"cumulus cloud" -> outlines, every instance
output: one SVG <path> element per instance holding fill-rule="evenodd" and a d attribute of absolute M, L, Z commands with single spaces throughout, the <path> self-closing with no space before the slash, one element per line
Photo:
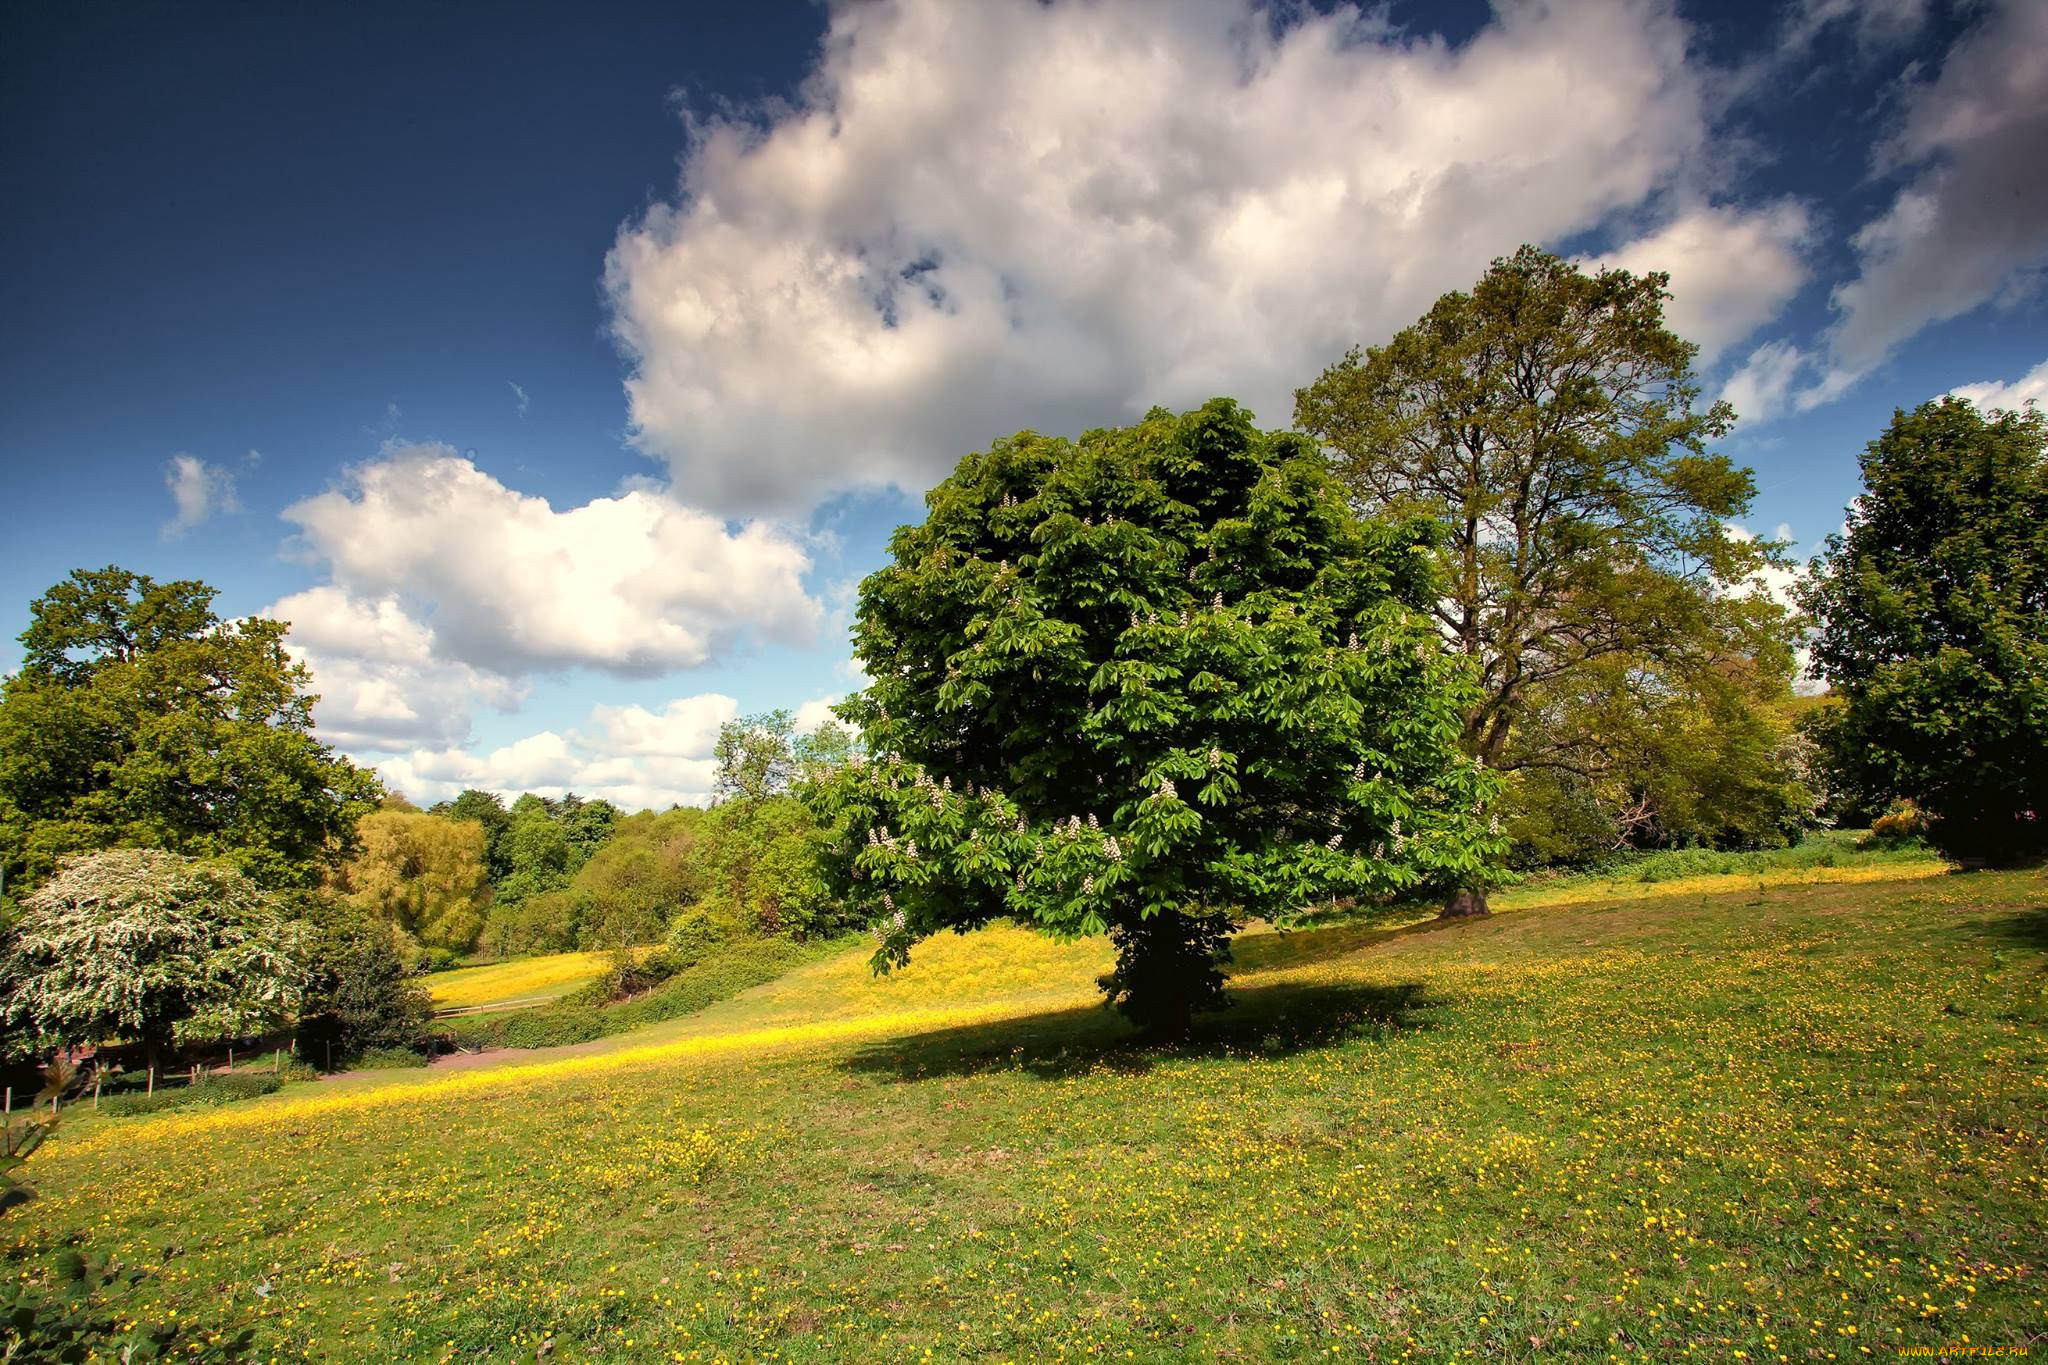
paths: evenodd
<path fill-rule="evenodd" d="M 829 722 L 844 727 L 844 723 L 830 709 L 844 698 L 839 693 L 826 696 L 808 700 L 801 704 L 794 713 L 794 723 L 798 732 L 808 734 L 816 731 Z"/>
<path fill-rule="evenodd" d="M 1755 424 L 1767 422 L 1786 411 L 1791 404 L 1794 389 L 1810 363 L 1810 357 L 1796 345 L 1779 339 L 1755 347 L 1724 384 L 1720 397 L 1733 405 L 1740 420 Z"/>
<path fill-rule="evenodd" d="M 176 539 L 216 515 L 240 512 L 234 475 L 229 469 L 180 451 L 165 466 L 165 485 L 173 500 L 174 516 L 160 528 L 165 539 Z"/>
<path fill-rule="evenodd" d="M 1660 270 L 1670 273 L 1672 298 L 1666 315 L 1674 331 L 1700 345 L 1705 364 L 1776 316 L 1811 275 L 1806 254 L 1815 235 L 1809 209 L 1796 199 L 1787 198 L 1751 209 L 1701 203 L 1674 214 L 1659 227 L 1609 253 L 1591 259 L 1587 264 L 1641 273 Z"/>
<path fill-rule="evenodd" d="M 606 798 L 628 811 L 708 803 L 717 769 L 713 751 L 720 724 L 738 714 L 737 701 L 721 694 L 702 694 L 673 700 L 657 712 L 636 706 L 593 708 L 586 726 L 567 733 L 544 730 L 479 755 L 457 747 L 415 749 L 375 763 L 388 785 L 417 801 L 431 802 L 449 798 L 472 786 L 509 796 L 528 791 L 556 798 L 569 791 Z"/>
<path fill-rule="evenodd" d="M 792 644 L 810 641 L 823 612 L 803 587 L 810 559 L 788 534 L 759 521 L 736 528 L 649 485 L 559 511 L 545 499 L 511 490 L 445 445 L 390 446 L 379 458 L 348 470 L 342 487 L 292 504 L 282 515 L 299 528 L 299 550 L 327 570 L 333 586 L 369 620 L 400 602 L 416 622 L 430 613 L 435 657 L 508 677 L 581 666 L 629 676 L 704 666 L 751 633 Z"/>
<path fill-rule="evenodd" d="M 2013 382 L 1987 381 L 1959 386 L 1949 392 L 1956 396 L 1969 400 L 1981 410 L 1998 409 L 2022 412 L 2030 403 L 2048 410 L 2048 359 L 2026 374 Z"/>
<path fill-rule="evenodd" d="M 1662 3 L 1507 3 L 1475 38 L 1458 46 L 1396 33 L 1352 6 L 1279 24 L 1249 0 L 1139 0 L 1126 4 L 884 0 L 834 9 L 820 62 L 796 99 L 755 119 L 720 116 L 693 121 L 678 195 L 623 228 L 606 265 L 615 336 L 633 367 L 628 387 L 634 437 L 694 498 L 723 511 L 809 507 L 834 488 L 889 484 L 922 489 L 963 454 L 1020 425 L 1067 431 L 1229 392 L 1274 425 L 1291 419 L 1291 391 L 1353 343 L 1380 340 L 1518 244 L 1595 231 L 1682 190 L 1707 138 L 1701 78 L 1686 61 L 1687 29 Z M 1686 252 L 1684 300 L 1715 332 L 1716 346 L 1753 326 L 1800 277 L 1801 211 L 1783 203 L 1754 214 L 1699 208 L 1668 226 L 1668 245 Z M 1706 259 L 1716 240 L 1747 244 L 1769 256 L 1758 280 Z"/>
<path fill-rule="evenodd" d="M 1750 594 L 1764 597 L 1790 610 L 1797 610 L 1795 591 L 1803 576 L 1803 570 L 1795 564 L 1785 565 L 1766 565 L 1746 582 Z M 1730 521 L 1723 524 L 1725 531 L 1731 540 L 1747 543 L 1757 541 L 1758 535 L 1740 523 Z M 1779 523 L 1770 537 L 1790 551 L 1796 549 L 1795 537 L 1789 524 Z"/>
<path fill-rule="evenodd" d="M 566 510 L 508 488 L 445 446 L 389 446 L 378 458 L 349 470 L 338 488 L 293 504 L 282 515 L 299 529 L 296 551 L 325 570 L 327 581 L 270 605 L 265 614 L 291 622 L 290 646 L 312 672 L 323 736 L 355 753 L 443 752 L 468 740 L 476 708 L 517 709 L 539 674 L 583 667 L 623 676 L 647 676 L 714 663 L 753 635 L 800 645 L 812 639 L 824 610 L 802 586 L 810 559 L 789 533 L 758 523 L 735 528 L 649 484 Z M 631 727 L 630 708 L 602 723 Z"/>
<path fill-rule="evenodd" d="M 1937 77 L 1907 89 L 1902 126 L 1878 150 L 1877 170 L 1908 175 L 1888 209 L 1853 235 L 1859 274 L 1833 291 L 1839 318 L 1831 333 L 1828 369 L 1800 400 L 1807 408 L 1835 397 L 1882 362 L 1897 345 L 1924 327 L 2029 291 L 2048 260 L 2048 154 L 2048 7 L 2037 0 L 2005 0 L 1991 9 L 1948 53 Z"/>
<path fill-rule="evenodd" d="M 324 585 L 282 598 L 261 614 L 290 623 L 289 649 L 312 672 L 317 696 L 316 717 L 323 739 L 352 752 L 393 752 L 413 747 L 458 745 L 469 738 L 474 707 L 480 704 L 503 710 L 515 709 L 529 692 L 526 682 L 438 656 L 432 629 L 412 617 L 394 595 L 371 601 L 356 600 L 334 585 Z"/>

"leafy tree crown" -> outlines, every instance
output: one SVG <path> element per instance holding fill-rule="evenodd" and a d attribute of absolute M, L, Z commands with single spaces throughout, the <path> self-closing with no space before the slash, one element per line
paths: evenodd
<path fill-rule="evenodd" d="M 79 1044 L 120 1037 L 160 1046 L 180 1036 L 211 1038 L 242 1036 L 276 1025 L 296 1011 L 302 986 L 298 931 L 269 896 L 229 864 L 152 850 L 123 849 L 74 857 L 26 900 L 4 968 L 8 1022 L 29 1035 L 56 1043 Z"/>
<path fill-rule="evenodd" d="M 891 563 L 862 583 L 854 639 L 873 683 L 838 709 L 861 730 L 867 751 L 812 785 L 832 889 L 879 924 L 878 964 L 903 960 L 916 937 L 1010 915 L 1060 934 L 1098 933 L 1179 912 L 1289 918 L 1321 898 L 1407 891 L 1476 880 L 1500 849 L 1484 810 L 1493 779 L 1456 749 L 1467 679 L 1423 612 L 1434 595 L 1427 524 L 1359 521 L 1305 438 L 1260 433 L 1236 404 L 1218 399 L 1181 417 L 1157 410 L 1132 428 L 1091 431 L 1075 442 L 1023 432 L 968 458 L 927 497 L 927 519 L 894 534 Z"/>
<path fill-rule="evenodd" d="M 2000 858 L 2048 849 L 2048 421 L 2039 412 L 1984 414 L 1962 399 L 1945 398 L 1899 414 L 1860 459 L 1866 491 L 1851 508 L 1845 535 L 1830 538 L 1804 589 L 1804 604 L 1816 621 L 1813 666 L 1844 699 L 1824 729 L 1828 749 L 1851 787 L 1868 802 L 1907 796 L 1938 817 L 1934 837 L 1959 856 Z"/>

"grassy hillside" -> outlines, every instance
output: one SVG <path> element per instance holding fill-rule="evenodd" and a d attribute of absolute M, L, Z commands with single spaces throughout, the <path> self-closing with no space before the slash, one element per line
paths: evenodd
<path fill-rule="evenodd" d="M 430 995 L 437 1009 L 497 1006 L 516 1002 L 535 1003 L 555 999 L 602 975 L 608 962 L 602 952 L 570 952 L 507 961 L 439 973 L 428 979 Z"/>
<path fill-rule="evenodd" d="M 16 1274 L 37 1276 L 67 1237 L 159 1269 L 142 1306 L 228 1327 L 254 1323 L 267 1354 L 324 1359 L 636 1360 L 1439 1359 L 1466 1351 L 1497 1359 L 1849 1359 L 1911 1345 L 2024 1343 L 2048 1321 L 2048 878 L 1985 876 L 1775 887 L 1519 910 L 1473 924 L 1339 927 L 1242 942 L 1235 1008 L 1177 1050 L 1140 1048 L 1093 999 L 1105 950 L 1001 929 L 926 943 L 909 971 L 874 982 L 856 952 L 817 963 L 698 1014 L 554 1059 L 536 1053 L 492 1069 L 352 1078 L 208 1113 L 72 1123 L 22 1169 L 40 1197 L 4 1215 Z"/>

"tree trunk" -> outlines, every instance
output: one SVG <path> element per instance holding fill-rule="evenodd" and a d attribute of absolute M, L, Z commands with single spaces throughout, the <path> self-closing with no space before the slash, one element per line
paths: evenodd
<path fill-rule="evenodd" d="M 1116 951 L 1116 969 L 1099 981 L 1109 1003 L 1147 1035 L 1161 1039 L 1180 1038 L 1189 1032 L 1195 1014 L 1220 1009 L 1228 1005 L 1221 965 L 1229 959 L 1228 939 L 1235 926 L 1225 915 L 1196 911 L 1185 913 L 1166 913 L 1112 926 L 1110 936 Z"/>
<path fill-rule="evenodd" d="M 1438 918 L 1447 920 L 1487 916 L 1490 912 L 1485 891 L 1478 889 L 1459 889 L 1448 898 Z"/>

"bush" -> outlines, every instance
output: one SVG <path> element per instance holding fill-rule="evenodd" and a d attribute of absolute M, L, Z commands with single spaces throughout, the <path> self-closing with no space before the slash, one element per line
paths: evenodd
<path fill-rule="evenodd" d="M 504 1016 L 502 1046 L 527 1049 L 568 1045 L 591 1041 L 603 1036 L 605 1032 L 603 1017 L 597 1009 L 557 1006 L 531 1011 L 511 1012 Z"/>
<path fill-rule="evenodd" d="M 346 1061 L 371 1050 L 411 1048 L 423 1037 L 433 1006 L 424 988 L 406 970 L 389 927 L 342 906 L 330 906 L 315 925 L 304 1005 L 297 1031 L 299 1050 L 306 1056 Z"/>
<path fill-rule="evenodd" d="M 794 967 L 821 955 L 821 945 L 800 945 L 785 939 L 765 939 L 729 946 L 709 954 L 647 994 L 604 1011 L 606 1033 L 618 1033 L 691 1014 L 778 977 Z"/>
<path fill-rule="evenodd" d="M 1923 839 L 1929 831 L 1931 822 L 1925 813 L 1911 800 L 1902 800 L 1895 803 L 1872 823 L 1869 842 L 1876 847 L 1897 847 Z"/>
<path fill-rule="evenodd" d="M 422 1051 L 409 1047 L 377 1047 L 364 1050 L 351 1059 L 351 1069 L 364 1070 L 396 1069 L 425 1067 L 430 1059 Z"/>
<path fill-rule="evenodd" d="M 152 1093 L 132 1092 L 103 1097 L 98 1112 L 115 1117 L 133 1116 L 184 1107 L 215 1106 L 274 1093 L 285 1083 L 281 1076 L 270 1074 L 235 1073 L 209 1077 L 202 1072 L 202 1079 L 194 1083 L 172 1087 L 160 1087 Z"/>
<path fill-rule="evenodd" d="M 607 1034 L 602 1012 L 592 1006 L 563 1003 L 539 1008 L 471 1016 L 450 1022 L 444 1036 L 453 1045 L 469 1048 L 498 1047 L 532 1049 L 571 1045 L 594 1040 Z"/>

